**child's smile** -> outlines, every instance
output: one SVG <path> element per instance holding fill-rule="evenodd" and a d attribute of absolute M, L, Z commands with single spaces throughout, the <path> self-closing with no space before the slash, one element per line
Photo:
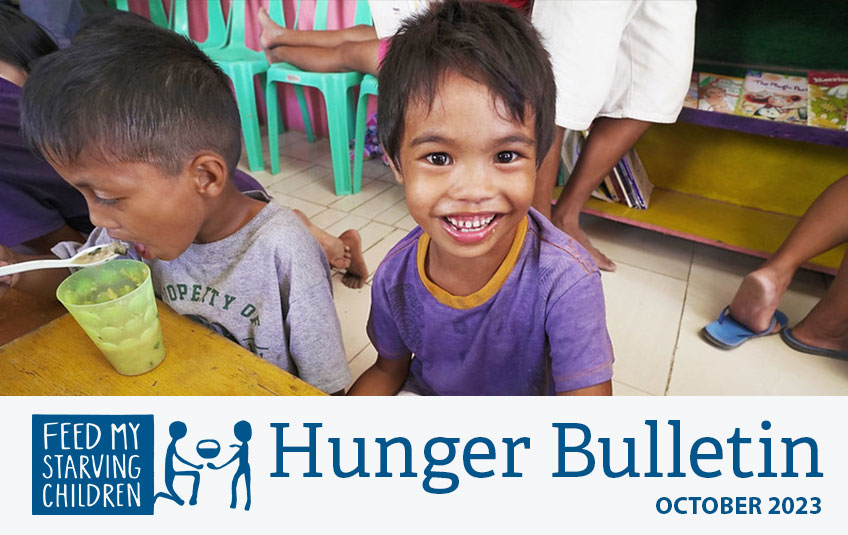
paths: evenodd
<path fill-rule="evenodd" d="M 428 254 L 427 271 L 439 285 L 439 273 L 460 273 L 476 281 L 468 286 L 482 286 L 497 269 L 511 247 L 517 226 L 526 216 L 533 198 L 536 164 L 534 118 L 527 113 L 522 124 L 512 118 L 503 103 L 493 99 L 487 87 L 457 73 L 447 72 L 430 106 L 414 97 L 407 108 L 400 154 L 401 169 L 396 170 L 397 179 L 405 185 L 407 205 L 413 218 L 431 238 Z"/>
<path fill-rule="evenodd" d="M 495 228 L 500 220 L 500 214 L 490 213 L 477 213 L 475 214 L 458 214 L 442 217 L 443 225 L 447 233 L 460 242 L 467 244 L 473 244 L 484 240 L 491 233 L 493 233 Z"/>

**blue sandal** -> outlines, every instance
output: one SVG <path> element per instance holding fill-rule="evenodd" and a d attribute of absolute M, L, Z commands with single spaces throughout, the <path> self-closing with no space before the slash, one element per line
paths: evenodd
<path fill-rule="evenodd" d="M 785 344 L 798 351 L 810 354 L 840 359 L 844 360 L 848 360 L 848 351 L 842 351 L 808 345 L 798 340 L 793 334 L 791 328 L 785 328 L 781 333 L 781 337 Z"/>
<path fill-rule="evenodd" d="M 750 339 L 775 334 L 784 329 L 788 321 L 787 316 L 779 310 L 775 312 L 768 327 L 763 331 L 758 333 L 751 330 L 734 319 L 729 313 L 729 307 L 726 307 L 721 313 L 716 321 L 712 322 L 701 330 L 702 337 L 710 343 L 722 349 L 729 350 L 737 347 Z M 774 328 L 779 325 L 779 329 Z"/>

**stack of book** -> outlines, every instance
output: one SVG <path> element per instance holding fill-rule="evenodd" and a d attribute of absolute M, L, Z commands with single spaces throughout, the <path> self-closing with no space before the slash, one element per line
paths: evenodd
<path fill-rule="evenodd" d="M 646 171 L 635 149 L 631 148 L 614 167 L 592 194 L 596 198 L 608 202 L 620 203 L 632 208 L 643 210 L 648 208 L 653 185 L 649 179 Z M 564 143 L 562 153 L 565 170 L 570 175 L 578 158 L 588 131 L 568 131 Z"/>
<path fill-rule="evenodd" d="M 804 77 L 750 70 L 744 78 L 708 73 L 693 73 L 689 91 L 684 102 L 685 107 L 774 121 L 806 125 L 824 128 L 848 130 L 848 73 L 811 71 Z M 697 104 L 691 94 L 697 87 Z"/>

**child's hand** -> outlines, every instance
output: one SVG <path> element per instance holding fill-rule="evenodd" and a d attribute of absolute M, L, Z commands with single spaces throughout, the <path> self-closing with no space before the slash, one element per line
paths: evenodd
<path fill-rule="evenodd" d="M 15 275 L 0 277 L 0 299 L 8 292 L 8 290 L 16 284 L 20 274 L 13 274 Z M 8 265 L 15 263 L 15 258 L 13 252 L 4 246 L 0 245 L 0 266 Z"/>

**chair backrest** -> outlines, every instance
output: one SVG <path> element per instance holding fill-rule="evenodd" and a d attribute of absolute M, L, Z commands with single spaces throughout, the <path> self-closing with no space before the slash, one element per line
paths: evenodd
<path fill-rule="evenodd" d="M 228 44 L 232 46 L 245 46 L 246 30 L 246 14 L 247 4 L 246 0 L 231 0 L 229 14 L 227 20 L 227 34 L 229 35 Z"/>
<path fill-rule="evenodd" d="M 315 9 L 315 14 L 313 26 L 313 30 L 327 30 L 327 24 L 329 0 L 316 0 Z M 367 0 L 357 0 L 354 19 L 354 25 L 373 25 L 369 6 Z"/>
<path fill-rule="evenodd" d="M 148 0 L 150 20 L 159 27 L 169 28 L 169 22 L 163 5 L 162 0 Z M 119 10 L 126 11 L 130 11 L 129 6 L 129 0 L 114 0 L 114 2 L 109 1 L 109 5 L 114 7 Z"/>
<path fill-rule="evenodd" d="M 312 30 L 326 30 L 329 4 L 329 0 L 315 0 L 315 7 L 313 25 Z M 373 25 L 370 10 L 367 0 L 357 0 L 356 9 L 354 19 L 354 25 Z M 283 11 L 282 0 L 271 0 L 269 10 L 269 14 L 272 20 L 284 27 L 286 27 L 285 19 Z M 295 11 L 295 21 L 291 28 L 299 29 L 302 0 L 297 0 Z"/>
<path fill-rule="evenodd" d="M 206 47 L 217 47 L 224 46 L 227 41 L 227 26 L 224 18 L 222 5 L 220 0 L 207 0 L 207 20 L 208 32 L 206 40 L 202 44 Z M 190 37 L 190 33 L 188 13 L 188 0 L 172 0 L 169 27 L 175 32 L 186 37 Z"/>

